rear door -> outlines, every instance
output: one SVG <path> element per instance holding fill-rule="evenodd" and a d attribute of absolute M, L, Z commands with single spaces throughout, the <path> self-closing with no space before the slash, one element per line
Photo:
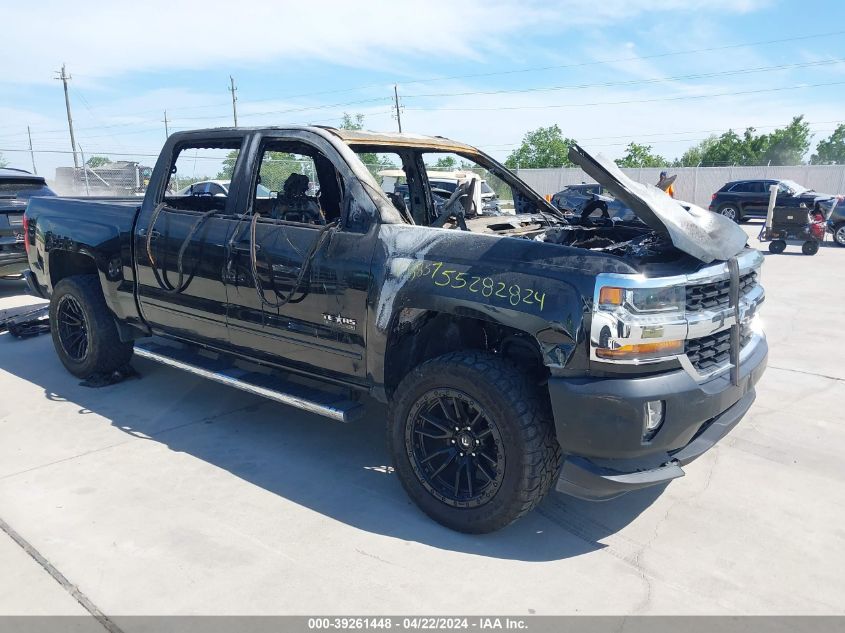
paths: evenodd
<path fill-rule="evenodd" d="M 757 216 L 765 215 L 768 207 L 769 192 L 768 189 L 768 183 L 764 181 L 748 181 L 746 184 L 748 188 L 747 200 L 744 209 L 746 214 Z"/>
<path fill-rule="evenodd" d="M 224 176 L 233 169 L 241 153 L 243 135 L 229 138 L 184 144 L 174 148 L 168 183 L 157 196 L 150 195 L 146 197 L 136 225 L 135 246 L 139 304 L 144 318 L 155 330 L 170 335 L 207 342 L 216 346 L 227 346 L 229 342 L 226 320 L 227 297 L 224 276 L 230 235 L 236 225 L 233 216 L 234 201 L 221 192 L 215 195 L 205 186 L 197 187 L 188 195 L 175 195 L 167 193 L 184 189 L 191 180 L 205 181 L 219 173 Z"/>
<path fill-rule="evenodd" d="M 237 215 L 240 219 L 232 236 L 228 271 L 229 323 L 231 342 L 235 347 L 281 365 L 342 379 L 365 380 L 365 339 L 370 269 L 377 233 L 374 208 L 362 207 L 369 200 L 344 162 L 327 141 L 305 130 L 267 134 L 260 139 L 250 184 L 239 189 Z M 255 196 L 259 184 L 273 192 L 270 197 Z"/>

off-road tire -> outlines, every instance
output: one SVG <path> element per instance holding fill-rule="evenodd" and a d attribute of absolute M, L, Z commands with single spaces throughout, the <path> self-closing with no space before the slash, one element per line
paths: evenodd
<path fill-rule="evenodd" d="M 69 372 L 75 376 L 83 379 L 99 373 L 109 373 L 129 362 L 133 352 L 133 342 L 121 342 L 113 316 L 106 305 L 97 275 L 79 275 L 64 278 L 55 286 L 50 303 L 50 315 L 51 333 L 55 349 L 62 363 Z M 74 359 L 64 348 L 57 324 L 57 313 L 66 295 L 76 301 L 82 312 L 86 326 L 87 352 L 81 360 Z"/>
<path fill-rule="evenodd" d="M 470 351 L 461 351 L 447 354 L 425 362 L 411 371 L 400 383 L 391 401 L 388 413 L 388 441 L 396 473 L 409 496 L 428 516 L 447 527 L 464 533 L 488 533 L 506 526 L 530 511 L 542 500 L 551 488 L 558 474 L 561 461 L 561 450 L 556 438 L 548 402 L 541 398 L 539 389 L 528 382 L 515 366 L 489 353 Z M 476 507 L 455 507 L 443 502 L 426 489 L 411 463 L 414 458 L 406 444 L 406 426 L 413 423 L 411 413 L 414 405 L 432 391 L 439 389 L 451 389 L 464 393 L 484 407 L 500 433 L 505 459 L 501 484 L 491 499 Z"/>

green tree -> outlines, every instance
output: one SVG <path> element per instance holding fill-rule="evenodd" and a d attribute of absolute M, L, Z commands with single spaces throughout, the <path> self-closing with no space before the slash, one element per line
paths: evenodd
<path fill-rule="evenodd" d="M 352 116 L 344 111 L 339 129 L 354 130 L 352 131 L 363 130 L 364 126 L 364 114 L 358 113 Z"/>
<path fill-rule="evenodd" d="M 771 163 L 773 165 L 791 165 L 800 164 L 810 147 L 811 137 L 810 126 L 804 119 L 803 114 L 795 117 L 785 128 L 777 129 L 768 135 L 764 135 L 761 144 L 762 153 L 761 162 Z"/>
<path fill-rule="evenodd" d="M 638 167 L 658 167 L 666 165 L 667 161 L 662 157 L 653 153 L 651 146 L 631 142 L 626 149 L 626 153 L 624 157 L 615 161 L 621 167 L 635 168 Z"/>
<path fill-rule="evenodd" d="M 384 156 L 380 156 L 375 153 L 359 153 L 358 157 L 368 168 L 374 175 L 379 171 L 390 168 L 395 167 L 390 159 Z M 352 115 L 344 112 L 339 128 L 354 131 L 364 130 L 364 114 L 358 113 Z"/>
<path fill-rule="evenodd" d="M 4 167 L 8 166 L 8 163 L 4 158 L 1 152 L 0 154 L 0 167 Z"/>
<path fill-rule="evenodd" d="M 452 156 L 447 156 L 439 158 L 434 164 L 428 166 L 433 169 L 447 171 L 451 171 L 456 169 L 458 165 L 457 160 Z"/>
<path fill-rule="evenodd" d="M 86 162 L 87 166 L 93 169 L 108 164 L 112 162 L 110 158 L 106 156 L 102 156 L 94 155 L 89 158 Z"/>
<path fill-rule="evenodd" d="M 827 138 L 820 141 L 817 146 L 816 153 L 811 158 L 812 164 L 845 164 L 845 124 L 839 124 L 832 134 Z"/>
<path fill-rule="evenodd" d="M 801 115 L 793 118 L 789 125 L 775 130 L 768 134 L 758 134 L 755 128 L 749 127 L 740 135 L 731 129 L 717 137 L 711 137 L 690 149 L 677 161 L 687 165 L 697 164 L 710 165 L 753 165 L 768 164 L 777 165 L 800 164 L 810 145 L 810 132 L 809 125 Z"/>
<path fill-rule="evenodd" d="M 718 141 L 718 136 L 712 135 L 696 145 L 687 149 L 681 157 L 675 159 L 672 163 L 672 167 L 694 167 L 699 165 L 703 162 L 703 157 L 712 145 Z"/>
<path fill-rule="evenodd" d="M 239 152 L 238 150 L 232 150 L 227 153 L 226 157 L 222 162 L 222 167 L 215 177 L 215 179 L 222 180 L 231 180 L 235 165 Z"/>
<path fill-rule="evenodd" d="M 518 168 L 568 167 L 573 165 L 568 156 L 569 148 L 577 142 L 573 139 L 564 137 L 561 128 L 556 124 L 551 126 L 538 128 L 525 134 L 520 146 L 507 157 L 505 165 L 511 169 Z"/>

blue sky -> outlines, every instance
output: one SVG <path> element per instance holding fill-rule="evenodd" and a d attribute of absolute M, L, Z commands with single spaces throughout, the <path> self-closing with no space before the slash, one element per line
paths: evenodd
<path fill-rule="evenodd" d="M 336 1 L 287 2 L 150 0 L 129 10 L 117 3 L 44 1 L 36 5 L 2 1 L 3 23 L 19 25 L 0 39 L 0 151 L 11 164 L 27 168 L 30 156 L 9 150 L 27 148 L 26 126 L 30 124 L 35 150 L 70 150 L 61 84 L 52 77 L 64 61 L 73 77 L 70 94 L 79 145 L 89 154 L 106 153 L 116 159 L 157 153 L 164 138 L 163 112 L 166 108 L 172 130 L 231 125 L 230 73 L 236 81 L 241 126 L 293 123 L 337 124 L 344 112 L 365 114 L 366 128 L 395 131 L 391 110 L 393 83 L 399 84 L 405 131 L 444 135 L 475 144 L 502 159 L 533 127 L 556 124 L 586 147 L 617 158 L 629 141 L 645 142 L 670 159 L 713 132 L 755 126 L 763 132 L 788 122 L 793 115 L 804 114 L 819 140 L 845 120 L 845 61 L 845 11 L 845 3 L 836 1 L 738 0 L 691 0 L 519 1 L 340 2 Z M 70 155 L 39 153 L 39 170 L 50 177 L 54 166 L 71 163 Z"/>

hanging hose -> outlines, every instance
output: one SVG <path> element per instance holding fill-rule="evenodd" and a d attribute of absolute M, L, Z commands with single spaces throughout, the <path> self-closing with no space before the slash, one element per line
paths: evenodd
<path fill-rule="evenodd" d="M 154 276 L 160 288 L 167 294 L 179 294 L 187 288 L 193 277 L 192 273 L 186 281 L 183 269 L 183 257 L 194 235 L 208 218 L 220 211 L 213 209 L 204 213 L 194 222 L 179 249 L 177 259 L 178 280 L 176 286 L 172 285 L 167 278 L 167 272 L 162 268 L 160 275 L 158 265 L 152 251 L 152 244 L 153 230 L 159 215 L 167 204 L 163 202 L 155 207 L 148 225 L 146 240 L 146 249 Z"/>
<path fill-rule="evenodd" d="M 320 228 L 316 239 L 306 254 L 301 268 L 287 296 L 281 297 L 279 292 L 275 288 L 275 283 L 273 279 L 273 271 L 272 262 L 268 261 L 270 283 L 274 286 L 273 291 L 278 300 L 272 301 L 266 297 L 258 271 L 257 253 L 258 247 L 256 236 L 257 222 L 261 215 L 257 213 L 253 213 L 250 225 L 250 266 L 256 289 L 262 305 L 275 309 L 282 307 L 291 301 L 309 270 L 312 262 L 316 254 L 337 226 L 339 222 L 335 221 Z"/>

